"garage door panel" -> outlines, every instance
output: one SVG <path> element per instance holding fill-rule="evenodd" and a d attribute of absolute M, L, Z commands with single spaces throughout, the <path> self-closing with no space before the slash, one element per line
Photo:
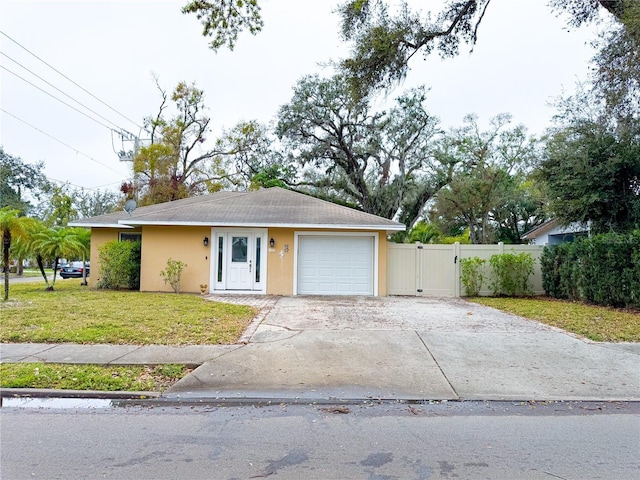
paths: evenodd
<path fill-rule="evenodd" d="M 298 240 L 298 294 L 348 295 L 352 294 L 373 295 L 373 286 L 374 238 L 370 236 L 341 236 L 299 235 Z"/>

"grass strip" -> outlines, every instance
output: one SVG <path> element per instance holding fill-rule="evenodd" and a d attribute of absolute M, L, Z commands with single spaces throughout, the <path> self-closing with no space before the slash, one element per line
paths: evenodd
<path fill-rule="evenodd" d="M 153 366 L 113 366 L 62 364 L 27 363 L 6 363 L 0 365 L 0 386 L 4 388 L 30 388 L 111 391 L 148 391 L 161 392 L 168 388 L 192 370 L 184 365 L 172 364 Z"/>
<path fill-rule="evenodd" d="M 0 342 L 33 343 L 120 344 L 143 345 L 182 345 L 227 344 L 236 343 L 258 311 L 253 307 L 214 302 L 197 295 L 185 294 L 98 290 L 82 287 L 80 279 L 69 279 L 56 282 L 55 291 L 45 291 L 45 283 L 19 283 L 10 286 L 10 301 L 0 303 Z"/>
<path fill-rule="evenodd" d="M 519 298 L 511 298 L 475 297 L 467 300 L 480 304 L 491 307 L 523 317 L 535 320 L 585 337 L 595 341 L 608 342 L 640 342 L 640 312 L 621 310 L 554 299 L 547 297 Z"/>

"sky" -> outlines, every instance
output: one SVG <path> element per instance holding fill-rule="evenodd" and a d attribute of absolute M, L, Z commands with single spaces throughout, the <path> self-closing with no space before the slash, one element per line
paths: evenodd
<path fill-rule="evenodd" d="M 163 88 L 170 92 L 179 81 L 193 82 L 205 92 L 205 101 L 213 126 L 211 140 L 224 129 L 229 129 L 242 120 L 274 121 L 279 108 L 291 99 L 293 86 L 302 76 L 313 73 L 330 76 L 329 61 L 345 57 L 349 50 L 339 37 L 339 17 L 333 13 L 338 2 L 301 0 L 261 0 L 265 27 L 255 37 L 243 32 L 234 51 L 211 51 L 196 16 L 182 14 L 180 10 L 186 0 L 66 1 L 1 0 L 0 5 L 0 140 L 5 152 L 28 163 L 44 162 L 44 172 L 50 179 L 86 189 L 117 190 L 120 184 L 131 177 L 131 164 L 119 161 L 116 151 L 132 148 L 112 131 L 124 130 L 145 138 L 141 127 L 144 117 L 157 113 L 161 98 L 154 81 L 154 74 Z M 466 114 L 476 113 L 482 125 L 499 113 L 512 113 L 514 123 L 525 125 L 533 135 L 541 135 L 555 111 L 549 103 L 563 93 L 572 93 L 577 81 L 586 79 L 593 50 L 589 43 L 597 37 L 598 25 L 575 29 L 566 27 L 566 18 L 556 18 L 543 0 L 492 0 L 481 26 L 473 53 L 464 46 L 458 58 L 443 60 L 434 55 L 425 60 L 418 54 L 412 61 L 410 74 L 388 97 L 393 98 L 407 88 L 424 84 L 429 90 L 426 106 L 430 113 L 439 117 L 444 129 L 460 126 Z M 443 0 L 414 1 L 422 10 L 442 8 Z"/>

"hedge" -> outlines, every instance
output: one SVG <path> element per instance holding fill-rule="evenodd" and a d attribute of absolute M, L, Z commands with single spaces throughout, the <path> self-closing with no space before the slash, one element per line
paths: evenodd
<path fill-rule="evenodd" d="M 543 287 L 548 295 L 558 298 L 583 301 L 599 305 L 626 308 L 640 308 L 640 230 L 627 234 L 607 233 L 569 243 L 545 247 L 541 259 Z"/>
<path fill-rule="evenodd" d="M 99 255 L 101 267 L 100 271 L 100 275 L 97 285 L 97 289 L 123 289 L 138 290 L 140 285 L 141 245 L 141 241 L 110 241 L 99 247 Z"/>
<path fill-rule="evenodd" d="M 505 253 L 492 255 L 489 262 L 491 266 L 493 274 L 493 282 L 489 287 L 492 291 L 494 296 L 504 296 L 517 297 L 532 295 L 533 293 L 529 279 L 534 272 L 534 265 L 535 261 L 531 255 L 527 253 L 522 252 L 520 253 Z"/>

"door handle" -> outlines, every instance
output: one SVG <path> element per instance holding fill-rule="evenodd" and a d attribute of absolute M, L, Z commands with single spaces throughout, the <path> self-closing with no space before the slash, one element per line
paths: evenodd
<path fill-rule="evenodd" d="M 251 274 L 252 263 L 251 259 L 250 261 L 249 259 L 249 271 Z"/>

